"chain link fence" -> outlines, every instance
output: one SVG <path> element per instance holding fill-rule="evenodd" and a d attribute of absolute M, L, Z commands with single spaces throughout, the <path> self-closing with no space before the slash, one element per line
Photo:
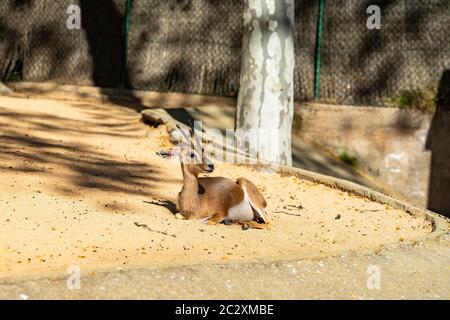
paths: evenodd
<path fill-rule="evenodd" d="M 322 99 L 348 104 L 381 104 L 385 98 L 395 96 L 402 90 L 431 87 L 436 88 L 444 71 L 450 67 L 450 0 L 399 0 L 395 1 L 355 0 L 326 1 L 320 89 Z M 381 30 L 369 30 L 366 26 L 367 16 L 366 11 L 369 5 L 378 5 L 381 9 Z"/>
<path fill-rule="evenodd" d="M 242 16 L 245 0 L 134 0 L 130 15 L 129 42 L 125 41 L 125 21 L 127 0 L 2 0 L 0 5 L 0 75 L 4 81 L 19 71 L 24 81 L 51 81 L 59 83 L 119 88 L 130 87 L 143 90 L 170 91 L 225 96 L 236 96 L 239 88 L 240 58 L 243 25 Z M 382 104 L 386 97 L 391 97 L 403 90 L 436 86 L 443 72 L 450 67 L 450 0 L 334 0 L 325 2 L 322 48 L 320 58 L 320 97 L 322 101 L 346 104 Z M 297 100 L 313 100 L 317 55 L 316 44 L 318 25 L 319 0 L 296 0 L 295 95 Z M 382 13 L 381 30 L 369 30 L 366 26 L 367 15 L 366 10 L 369 5 L 379 5 Z M 79 5 L 82 13 L 82 30 L 69 30 L 66 26 L 69 5 Z"/>

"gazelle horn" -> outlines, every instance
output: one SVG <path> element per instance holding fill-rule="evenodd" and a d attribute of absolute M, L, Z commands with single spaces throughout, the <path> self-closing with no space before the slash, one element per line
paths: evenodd
<path fill-rule="evenodd" d="M 191 127 L 192 133 L 196 143 L 196 145 L 198 149 L 199 150 L 203 150 L 201 141 L 195 131 L 195 128 L 190 119 L 188 119 L 188 121 Z"/>
<path fill-rule="evenodd" d="M 180 131 L 183 136 L 186 140 L 187 143 L 192 143 L 193 145 L 193 141 L 191 136 L 186 134 L 184 129 L 182 129 L 177 123 L 176 126 Z"/>

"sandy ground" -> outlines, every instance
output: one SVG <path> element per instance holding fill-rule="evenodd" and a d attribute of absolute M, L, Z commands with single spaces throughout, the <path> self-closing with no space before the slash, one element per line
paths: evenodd
<path fill-rule="evenodd" d="M 254 260 L 260 257 L 295 257 L 362 249 L 379 250 L 386 244 L 420 237 L 431 231 L 431 224 L 421 219 L 413 218 L 406 213 L 331 188 L 295 178 L 217 163 L 214 174 L 234 178 L 242 176 L 252 179 L 263 191 L 268 201 L 268 211 L 275 223 L 272 230 L 242 230 L 240 226 L 208 226 L 195 221 L 182 221 L 174 219 L 170 207 L 181 187 L 181 174 L 178 162 L 161 160 L 154 152 L 169 142 L 164 127 L 150 128 L 139 122 L 140 115 L 130 109 L 104 105 L 96 106 L 80 103 L 66 103 L 59 101 L 0 98 L 0 252 L 0 277 L 64 271 L 73 264 L 88 269 L 127 266 L 146 266 L 177 262 L 206 262 L 247 259 Z"/>

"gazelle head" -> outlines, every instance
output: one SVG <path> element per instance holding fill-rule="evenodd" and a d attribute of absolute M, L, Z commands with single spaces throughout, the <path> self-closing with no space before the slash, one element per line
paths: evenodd
<path fill-rule="evenodd" d="M 193 175 L 197 176 L 201 173 L 212 173 L 214 170 L 214 164 L 210 159 L 206 157 L 200 141 L 195 134 L 190 133 L 190 135 L 186 134 L 184 130 L 177 125 L 177 127 L 187 141 L 187 143 L 183 143 L 174 148 L 164 149 L 157 152 L 157 155 L 165 159 L 170 158 L 177 156 L 179 157 L 182 167 L 183 171 L 185 170 Z"/>

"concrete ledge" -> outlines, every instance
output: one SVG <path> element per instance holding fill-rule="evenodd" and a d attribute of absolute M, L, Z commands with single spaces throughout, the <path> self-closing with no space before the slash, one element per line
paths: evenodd
<path fill-rule="evenodd" d="M 52 83 L 15 82 L 7 84 L 14 92 L 9 95 L 13 97 L 40 99 L 51 99 L 68 101 L 96 103 L 99 104 L 117 104 L 134 108 L 140 111 L 147 108 L 166 108 L 164 109 L 179 108 L 198 107 L 210 105 L 225 106 L 234 106 L 236 102 L 234 98 L 177 93 L 165 93 L 146 91 L 103 88 L 88 86 L 63 85 Z"/>
<path fill-rule="evenodd" d="M 438 170 L 445 176 L 445 167 L 431 167 L 432 156 L 444 153 L 440 150 L 431 150 L 426 142 L 430 140 L 430 129 L 433 115 L 424 113 L 417 110 L 385 107 L 328 105 L 315 103 L 306 103 L 295 110 L 294 132 L 304 141 L 309 143 L 337 158 L 344 156 L 354 159 L 357 169 L 369 176 L 378 184 L 382 184 L 390 194 L 394 193 L 409 202 L 422 207 L 429 207 L 429 191 L 431 181 L 430 170 Z M 448 140 L 440 138 L 438 142 L 441 149 L 448 149 Z"/>
<path fill-rule="evenodd" d="M 24 294 L 30 299 L 448 299 L 448 259 L 443 256 L 446 249 L 445 243 L 437 243 L 430 246 L 390 249 L 378 254 L 365 254 L 350 252 L 344 255 L 322 259 L 309 259 L 273 262 L 265 261 L 248 263 L 204 264 L 177 266 L 106 270 L 82 274 L 81 290 L 70 290 L 66 288 L 67 274 L 45 278 L 23 279 L 10 279 L 6 281 L 0 281 L 0 299 L 17 299 Z M 368 290 L 367 285 L 367 268 L 374 265 L 378 266 L 382 272 L 382 290 Z"/>

